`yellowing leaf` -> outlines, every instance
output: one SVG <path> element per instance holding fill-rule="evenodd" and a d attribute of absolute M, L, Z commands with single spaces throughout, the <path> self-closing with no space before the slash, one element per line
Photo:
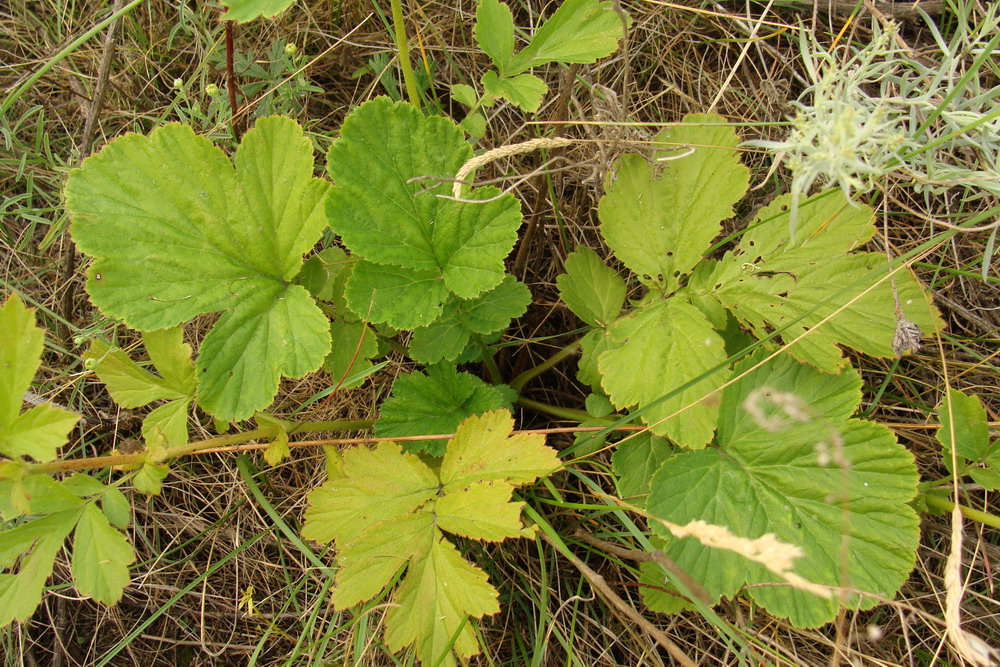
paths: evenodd
<path fill-rule="evenodd" d="M 356 539 L 342 547 L 337 559 L 340 568 L 337 574 L 337 586 L 334 590 L 332 600 L 337 609 L 345 609 L 376 596 L 412 558 L 426 554 L 439 534 L 434 527 L 435 516 L 431 512 L 421 511 L 391 518 L 372 526 Z"/>
<path fill-rule="evenodd" d="M 510 437 L 514 422 L 507 411 L 494 411 L 469 418 L 459 426 L 453 439 L 449 444 L 441 465 L 440 477 L 447 493 L 478 481 L 503 479 L 516 486 L 531 483 L 541 476 L 553 473 L 561 464 L 554 450 L 545 446 L 543 435 L 522 434 Z"/>
<path fill-rule="evenodd" d="M 520 515 L 524 502 L 510 502 L 513 487 L 506 483 L 495 480 L 487 482 L 477 482 L 465 488 L 448 493 L 438 500 L 434 508 L 438 526 L 445 531 L 473 539 L 498 542 L 508 538 L 531 537 L 533 532 L 521 526 Z"/>
<path fill-rule="evenodd" d="M 341 544 L 351 540 L 373 524 L 412 511 L 437 494 L 439 484 L 437 475 L 416 456 L 403 453 L 398 444 L 384 441 L 372 449 L 358 448 L 349 450 L 343 454 L 343 478 L 329 481 L 310 493 L 303 536 L 322 542 L 336 541 Z"/>
<path fill-rule="evenodd" d="M 439 664 L 443 667 L 457 664 L 451 650 L 463 657 L 469 657 L 479 652 L 478 642 L 468 620 L 469 615 L 477 618 L 498 612 L 497 593 L 489 583 L 485 572 L 465 562 L 454 546 L 442 537 L 436 541 L 424 558 L 412 563 L 396 595 L 397 606 L 391 609 L 386 618 L 386 642 L 391 649 L 399 650 L 415 641 L 417 658 L 426 665 Z M 457 631 L 459 636 L 450 650 L 448 646 Z"/>

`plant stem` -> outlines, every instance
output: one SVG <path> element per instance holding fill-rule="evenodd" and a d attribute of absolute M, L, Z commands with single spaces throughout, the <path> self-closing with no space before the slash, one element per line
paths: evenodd
<path fill-rule="evenodd" d="M 541 402 L 525 398 L 520 398 L 515 402 L 522 407 L 550 414 L 560 418 L 578 422 L 591 421 L 595 419 L 586 411 L 549 405 Z"/>
<path fill-rule="evenodd" d="M 401 0 L 391 0 L 391 7 L 395 40 L 407 93 L 410 103 L 420 109 L 421 105 L 414 74 L 410 60 L 407 40 L 401 4 Z"/>
<path fill-rule="evenodd" d="M 509 383 L 510 387 L 519 392 L 526 383 L 568 358 L 577 354 L 580 348 L 580 341 L 578 340 L 564 347 L 551 357 L 540 364 L 532 368 L 525 371 Z"/>
<path fill-rule="evenodd" d="M 44 474 L 107 467 L 142 464 L 149 460 L 147 451 L 134 454 L 110 455 L 26 465 L 26 474 Z M 273 437 L 276 430 L 272 427 L 266 427 L 190 443 L 168 449 L 165 454 L 163 461 L 194 454 L 205 450 L 241 444 L 255 439 Z M 336 430 L 366 430 L 372 428 L 374 420 L 344 421 L 303 422 L 292 426 L 287 432 L 296 433 Z"/>
<path fill-rule="evenodd" d="M 959 509 L 962 515 L 969 519 L 1000 530 L 1000 517 L 995 515 L 970 508 L 963 505 L 958 505 Z M 952 511 L 956 505 L 950 500 L 937 494 L 932 493 L 928 493 L 923 495 L 926 504 L 937 509 Z"/>

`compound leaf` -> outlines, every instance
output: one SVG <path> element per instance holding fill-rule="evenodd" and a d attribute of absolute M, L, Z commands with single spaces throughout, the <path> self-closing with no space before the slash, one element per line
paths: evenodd
<path fill-rule="evenodd" d="M 472 32 L 481 50 L 489 56 L 499 71 L 503 74 L 513 56 L 514 44 L 514 27 L 512 14 L 508 6 L 498 0 L 482 0 L 476 10 L 476 22 Z M 473 93 L 471 103 L 467 101 L 463 102 L 467 106 L 473 106 L 475 102 L 475 97 Z"/>
<path fill-rule="evenodd" d="M 434 509 L 438 526 L 442 530 L 471 539 L 498 542 L 508 538 L 531 537 L 533 532 L 522 527 L 520 517 L 524 502 L 510 502 L 513 487 L 506 483 L 498 480 L 476 482 L 466 487 L 447 493 L 437 501 Z"/>
<path fill-rule="evenodd" d="M 538 29 L 527 46 L 514 56 L 504 74 L 513 75 L 550 62 L 581 63 L 591 63 L 614 52 L 618 42 L 625 34 L 622 19 L 614 9 L 612 3 L 595 0 L 566 0 Z"/>
<path fill-rule="evenodd" d="M 80 593 L 107 604 L 114 604 L 121 598 L 123 590 L 129 581 L 128 565 L 135 561 L 134 550 L 123 534 L 111 526 L 108 519 L 94 503 L 88 503 L 84 507 L 76 527 L 73 552 L 72 567 L 76 587 Z"/>
<path fill-rule="evenodd" d="M 14 620 L 25 621 L 32 615 L 41 601 L 42 592 L 46 581 L 52 572 L 55 558 L 62 546 L 65 538 L 72 530 L 78 515 L 77 510 L 68 510 L 49 515 L 22 525 L 11 530 L 0 533 L 0 567 L 10 568 L 18 556 L 22 556 L 18 573 L 0 573 L 0 627 L 5 627 Z"/>
<path fill-rule="evenodd" d="M 400 376 L 394 384 L 391 397 L 384 401 L 380 410 L 380 417 L 375 426 L 376 434 L 381 437 L 401 437 L 405 436 L 453 433 L 458 425 L 468 416 L 508 407 L 514 398 L 504 388 L 490 385 L 473 375 L 458 371 L 451 364 L 428 367 L 425 374 L 417 372 Z M 407 451 L 422 451 L 439 456 L 444 452 L 446 440 L 406 442 Z"/>
<path fill-rule="evenodd" d="M 328 221 L 354 255 L 376 264 L 400 267 L 441 282 L 450 293 L 469 299 L 500 284 L 504 274 L 503 260 L 513 247 L 521 217 L 517 200 L 491 187 L 478 188 L 464 194 L 464 199 L 493 201 L 454 202 L 437 196 L 450 194 L 450 181 L 472 153 L 459 126 L 441 117 L 425 117 L 413 106 L 403 102 L 395 103 L 384 97 L 363 104 L 345 120 L 340 137 L 333 143 L 328 154 L 328 170 L 336 184 L 327 201 Z M 374 272 L 362 275 L 356 270 L 348 289 L 358 295 Z M 395 311 L 418 310 L 420 305 L 403 293 Z M 351 306 L 360 316 L 365 311 Z"/>
<path fill-rule="evenodd" d="M 0 453 L 11 458 L 29 456 L 40 461 L 52 460 L 66 440 L 69 433 L 81 417 L 62 408 L 46 404 L 36 406 L 21 414 L 20 409 L 25 392 L 30 388 L 32 379 L 39 366 L 45 334 L 35 324 L 34 311 L 25 307 L 18 294 L 14 291 L 0 309 L 0 337 L 4 342 L 0 347 Z"/>
<path fill-rule="evenodd" d="M 584 246 L 580 246 L 566 258 L 564 265 L 566 273 L 559 275 L 556 280 L 561 298 L 571 310 L 584 322 L 599 326 L 607 326 L 619 315 L 624 304 L 627 288 L 625 281 L 612 269 L 605 264 L 596 252 Z"/>
<path fill-rule="evenodd" d="M 625 155 L 619 163 L 616 179 L 599 203 L 599 214 L 602 234 L 615 255 L 647 285 L 655 285 L 668 295 L 678 288 L 681 277 L 689 273 L 702 258 L 710 243 L 720 233 L 722 221 L 733 215 L 733 205 L 740 200 L 748 187 L 749 170 L 739 162 L 737 147 L 739 140 L 734 130 L 721 117 L 713 115 L 688 115 L 681 124 L 663 131 L 655 137 L 654 142 L 680 147 L 658 150 L 654 156 L 666 160 L 654 166 L 643 155 Z"/>
<path fill-rule="evenodd" d="M 391 442 L 348 450 L 332 468 L 332 479 L 310 493 L 303 535 L 322 541 L 335 541 L 339 551 L 334 602 L 339 609 L 373 598 L 406 566 L 406 573 L 392 601 L 392 609 L 386 617 L 386 642 L 394 651 L 415 643 L 417 657 L 423 664 L 456 664 L 454 653 L 466 658 L 480 651 L 468 619 L 498 612 L 497 593 L 482 571 L 465 562 L 441 530 L 476 539 L 499 541 L 508 537 L 529 537 L 531 532 L 522 528 L 519 518 L 523 503 L 510 502 L 512 489 L 555 469 L 559 462 L 554 451 L 543 446 L 543 436 L 509 436 L 513 422 L 508 412 L 493 412 L 466 420 L 448 445 L 448 452 L 439 472 Z"/>
<path fill-rule="evenodd" d="M 337 556 L 339 568 L 336 578 L 337 583 L 332 595 L 332 601 L 336 608 L 342 610 L 375 597 L 411 559 L 428 553 L 436 533 L 434 529 L 435 516 L 432 512 L 419 511 L 393 516 L 375 524 L 354 539 L 343 544 Z"/>
<path fill-rule="evenodd" d="M 109 315 L 122 318 L 130 327 L 147 331 L 175 326 L 203 313 L 226 311 L 204 340 L 197 364 L 199 404 L 219 419 L 244 419 L 273 400 L 280 375 L 301 376 L 319 366 L 329 347 L 326 319 L 303 288 L 289 283 L 302 265 L 302 254 L 316 242 L 325 223 L 322 203 L 330 184 L 312 176 L 312 145 L 293 120 L 274 117 L 260 120 L 241 142 L 233 165 L 219 149 L 184 125 L 170 124 L 156 129 L 148 136 L 128 135 L 112 142 L 71 174 L 66 185 L 67 206 L 73 218 L 71 233 L 80 250 L 98 259 L 89 268 L 87 288 L 94 304 Z"/>
<path fill-rule="evenodd" d="M 831 420 L 807 403 L 811 393 L 818 395 L 817 405 L 843 403 L 848 397 L 836 397 L 836 389 L 807 389 L 800 402 L 786 400 L 804 387 L 818 387 L 830 382 L 830 377 L 783 354 L 752 371 L 723 391 L 720 420 L 734 424 L 747 421 L 734 414 L 745 410 L 751 395 L 765 385 L 771 393 L 769 401 L 785 418 L 784 422 L 761 417 L 756 436 L 740 439 L 741 434 L 722 429 L 719 448 L 677 454 L 653 476 L 647 509 L 655 516 L 683 525 L 696 518 L 725 527 L 739 537 L 755 538 L 772 532 L 780 541 L 799 546 L 805 554 L 796 561 L 795 572 L 812 582 L 891 596 L 902 585 L 913 566 L 919 538 L 919 519 L 908 503 L 915 495 L 918 478 L 912 457 L 885 426 L 835 416 Z M 734 596 L 744 585 L 782 582 L 775 574 L 735 553 L 706 547 L 693 538 L 670 539 L 666 554 L 715 596 Z M 785 585 L 751 587 L 749 594 L 774 615 L 789 618 L 797 627 L 814 627 L 834 619 L 838 606 L 837 597 L 827 600 Z M 848 606 L 868 609 L 877 603 L 871 597 L 849 596 Z M 851 401 L 857 400 L 857 377 L 842 384 Z M 758 354 L 736 368 L 738 375 L 765 358 Z M 666 529 L 654 523 L 654 531 L 669 539 Z"/>
<path fill-rule="evenodd" d="M 679 299 L 667 299 L 636 310 L 615 322 L 608 331 L 613 342 L 598 360 L 603 386 L 617 407 L 622 408 L 637 405 L 644 410 L 641 417 L 653 433 L 667 436 L 679 445 L 690 448 L 702 448 L 712 439 L 718 417 L 718 399 L 713 394 L 728 374 L 727 369 L 711 370 L 726 358 L 723 341 L 697 308 Z M 695 384 L 668 396 L 672 392 L 704 375 Z"/>
<path fill-rule="evenodd" d="M 711 279 L 702 282 L 696 288 L 715 297 L 741 321 L 761 336 L 769 329 L 787 327 L 780 335 L 787 343 L 809 332 L 789 348 L 793 356 L 829 372 L 836 372 L 848 362 L 837 345 L 844 345 L 877 358 L 897 356 L 891 346 L 897 322 L 892 285 L 885 256 L 877 253 L 849 252 L 873 235 L 873 214 L 866 206 L 851 207 L 837 197 L 817 195 L 798 208 L 805 226 L 797 225 L 795 238 L 790 240 L 788 228 L 789 198 L 786 194 L 759 212 L 756 226 L 742 238 L 738 248 L 723 259 Z M 941 330 L 942 323 L 929 294 L 906 267 L 894 273 L 895 286 L 904 315 L 927 333 Z"/>

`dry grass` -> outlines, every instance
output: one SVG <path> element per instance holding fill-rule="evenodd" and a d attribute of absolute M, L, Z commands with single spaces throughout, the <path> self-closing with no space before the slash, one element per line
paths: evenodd
<path fill-rule="evenodd" d="M 397 665 L 378 637 L 384 607 L 377 605 L 359 616 L 335 613 L 327 604 L 329 580 L 280 530 L 248 488 L 231 453 L 178 462 L 158 499 L 137 497 L 131 536 L 140 558 L 121 605 L 109 609 L 76 597 L 66 558 L 57 563 L 52 590 L 32 620 L 5 630 L 0 645 L 5 665 L 92 665 L 113 649 L 112 666 L 279 664 Z M 607 127 L 596 130 L 575 123 L 596 118 L 592 85 L 613 89 L 631 120 L 657 124 L 711 108 L 734 121 L 752 123 L 744 138 L 778 138 L 784 130 L 762 124 L 780 121 L 803 86 L 795 39 L 764 25 L 757 40 L 745 40 L 754 19 L 736 4 L 712 4 L 703 11 L 644 2 L 627 2 L 634 23 L 627 48 L 593 67 L 551 68 L 546 76 L 552 92 L 531 124 L 516 110 L 501 105 L 490 112 L 490 137 L 477 148 L 510 145 L 551 131 L 586 142 L 550 152 L 565 169 L 533 176 L 515 187 L 525 213 L 526 231 L 510 262 L 514 273 L 531 287 L 536 301 L 513 335 L 527 342 L 500 355 L 501 371 L 509 378 L 547 357 L 570 338 L 529 342 L 576 328 L 577 321 L 560 303 L 554 286 L 565 256 L 577 243 L 600 249 L 593 173 L 607 170 L 615 148 L 637 138 Z M 67 170 L 79 163 L 79 144 L 99 68 L 101 35 L 79 47 L 32 86 L 1 120 L 0 188 L 4 201 L 0 257 L 5 291 L 16 288 L 32 301 L 52 338 L 42 368 L 42 391 L 87 417 L 75 444 L 80 455 L 104 454 L 138 432 L 137 420 L 117 409 L 83 368 L 71 335 L 114 327 L 88 306 L 79 272 L 65 273 L 69 245 L 59 191 Z M 897 600 L 865 613 L 846 612 L 830 627 L 802 631 L 759 610 L 745 597 L 726 602 L 716 611 L 751 647 L 738 654 L 722 639 L 718 624 L 695 614 L 647 617 L 686 654 L 701 664 L 965 665 L 944 633 L 945 565 L 950 549 L 950 516 L 925 515 L 917 567 Z M 998 418 L 998 280 L 974 278 L 988 233 L 960 235 L 924 259 L 917 272 L 934 290 L 950 327 L 940 343 L 897 363 L 859 359 L 872 416 L 890 423 L 915 456 L 925 480 L 946 475 L 930 423 L 946 382 L 984 398 L 994 425 Z M 602 600 L 579 570 L 546 545 L 524 541 L 500 546 L 470 545 L 469 556 L 487 567 L 504 603 L 502 614 L 483 623 L 484 664 L 670 665 L 672 660 L 626 617 Z M 127 131 L 144 131 L 176 118 L 175 78 L 187 80 L 200 107 L 207 83 L 224 84 L 215 59 L 223 39 L 219 14 L 201 4 L 152 2 L 140 5 L 122 24 L 94 148 Z M 352 106 L 384 91 L 370 74 L 351 78 L 373 55 L 394 53 L 388 30 L 368 3 L 351 0 L 343 3 L 301 2 L 283 16 L 239 29 L 236 50 L 260 59 L 277 38 L 293 42 L 313 59 L 305 72 L 325 93 L 309 97 L 299 115 L 323 149 Z M 12 1 L 0 14 L 0 86 L 9 90 L 106 15 L 105 4 Z M 415 63 L 434 61 L 433 88 L 446 113 L 462 116 L 446 89 L 488 66 L 472 39 L 474 3 L 468 2 L 408 4 L 408 30 L 420 34 Z M 1000 645 L 993 572 L 1000 560 L 998 536 L 967 521 L 962 555 L 967 583 L 962 605 L 964 628 Z M 291 460 L 255 478 L 275 513 L 294 529 L 300 525 L 305 494 L 323 479 L 323 455 L 301 450 Z M 900 255 L 930 237 L 933 220 L 951 213 L 948 197 L 918 199 L 898 183 L 885 192 L 897 212 L 873 245 Z M 317 403 L 303 417 L 313 420 L 370 418 L 405 364 L 397 358 L 365 386 Z M 571 539 L 574 552 L 630 606 L 643 611 L 633 566 Z M 586 395 L 569 367 L 559 367 L 528 387 L 527 397 L 580 408 Z M 276 412 L 279 416 L 330 384 L 319 374 L 283 385 Z M 817 11 L 768 13 L 769 21 L 815 20 L 818 34 L 830 36 L 843 25 L 843 16 L 829 16 L 820 2 Z M 525 175 L 542 166 L 546 158 L 532 153 L 493 163 L 479 178 Z M 742 206 L 733 228 L 789 182 L 780 170 Z M 566 500 L 591 502 L 591 492 L 574 476 L 554 480 Z M 514 6 L 516 25 L 537 23 L 540 2 Z M 547 518 L 568 533 L 585 517 L 564 510 Z M 917 49 L 929 42 L 925 29 L 911 21 L 902 34 Z M 994 497 L 975 492 L 963 502 L 982 511 L 998 511 Z M 542 414 L 520 413 L 521 427 L 564 425 Z M 611 491 L 614 486 L 596 462 L 579 470 Z M 761 155 L 747 154 L 757 184 L 770 166 Z M 593 533 L 606 539 L 620 526 L 597 523 Z M 854 38 L 864 41 L 866 20 L 859 20 Z M 225 135 L 224 126 L 196 128 Z M 119 328 L 122 344 L 134 340 Z"/>

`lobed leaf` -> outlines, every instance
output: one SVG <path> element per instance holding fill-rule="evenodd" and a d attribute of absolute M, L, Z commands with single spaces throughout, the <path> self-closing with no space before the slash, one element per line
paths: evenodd
<path fill-rule="evenodd" d="M 489 385 L 477 377 L 465 372 L 458 372 L 453 365 L 438 365 L 427 368 L 426 374 L 417 372 L 400 376 L 394 384 L 391 397 L 385 400 L 380 409 L 380 416 L 375 426 L 378 437 L 400 437 L 416 435 L 449 434 L 468 416 L 509 407 L 513 400 L 507 388 Z M 406 442 L 407 451 L 423 451 L 439 457 L 444 451 L 447 440 Z"/>
<path fill-rule="evenodd" d="M 246 23 L 260 17 L 272 17 L 282 12 L 292 5 L 295 0 L 221 0 L 222 5 L 228 8 L 221 18 L 228 20 Z"/>
<path fill-rule="evenodd" d="M 794 570 L 811 582 L 892 597 L 913 567 L 919 536 L 918 516 L 907 503 L 915 496 L 918 479 L 912 455 L 899 445 L 887 427 L 837 416 L 828 420 L 819 410 L 825 404 L 841 405 L 857 400 L 858 377 L 835 381 L 841 388 L 824 387 L 832 378 L 783 354 L 753 370 L 723 392 L 720 421 L 735 424 L 747 421 L 736 413 L 748 410 L 755 415 L 753 394 L 765 386 L 786 420 L 777 422 L 756 414 L 765 427 L 746 437 L 729 429 L 720 430 L 720 448 L 678 453 L 653 476 L 647 509 L 654 515 L 681 525 L 697 518 L 726 528 L 739 537 L 757 538 L 769 532 L 804 551 Z M 665 554 L 717 596 L 733 596 L 746 584 L 780 584 L 752 587 L 748 593 L 771 613 L 789 619 L 798 627 L 814 627 L 834 619 L 838 609 L 837 597 L 825 600 L 782 584 L 781 580 L 763 566 L 728 551 L 706 547 L 693 538 L 671 539 Z M 870 597 L 850 595 L 847 604 L 867 610 L 878 602 Z M 738 374 L 764 358 L 760 355 L 737 367 Z M 667 530 L 654 524 L 654 531 L 669 538 Z"/>
<path fill-rule="evenodd" d="M 720 117 L 712 115 L 687 115 L 683 123 L 660 132 L 653 141 L 672 147 L 659 150 L 653 155 L 666 161 L 653 166 L 644 156 L 626 154 L 618 164 L 616 178 L 599 204 L 602 235 L 616 256 L 647 285 L 655 286 L 666 294 L 676 291 L 683 277 L 695 267 L 721 229 L 721 221 L 733 215 L 733 207 L 747 191 L 750 171 L 740 163 L 736 148 L 739 140 L 733 128 Z"/>
<path fill-rule="evenodd" d="M 348 286 L 348 304 L 360 317 L 365 317 L 374 290 L 370 320 L 389 323 L 398 328 L 411 328 L 434 321 L 423 313 L 438 311 L 448 292 L 469 299 L 497 286 L 504 277 L 503 260 L 512 248 L 521 219 L 518 202 L 509 194 L 501 196 L 497 188 L 478 188 L 465 194 L 465 198 L 479 201 L 463 203 L 438 197 L 450 191 L 450 181 L 472 153 L 459 126 L 442 117 L 425 117 L 411 105 L 378 98 L 362 105 L 345 120 L 340 137 L 333 143 L 328 154 L 328 170 L 335 182 L 326 206 L 330 227 L 340 235 L 352 254 L 374 264 L 391 266 L 409 273 L 398 273 L 391 284 L 378 275 L 387 269 L 367 270 L 357 267 Z"/>
<path fill-rule="evenodd" d="M 223 152 L 185 126 L 169 123 L 146 136 L 128 135 L 112 142 L 69 175 L 65 198 L 72 217 L 71 233 L 80 250 L 96 258 L 88 272 L 87 290 L 96 306 L 134 328 L 147 331 L 172 327 L 203 313 L 225 311 L 203 343 L 197 364 L 199 404 L 221 419 L 243 419 L 272 401 L 281 374 L 299 377 L 319 367 L 329 347 L 326 319 L 302 287 L 289 284 L 302 266 L 302 254 L 316 242 L 325 223 L 322 203 L 329 185 L 313 176 L 312 145 L 295 122 L 283 117 L 261 119 L 244 138 L 236 152 L 235 169 Z"/>
<path fill-rule="evenodd" d="M 615 322 L 609 329 L 610 348 L 599 357 L 598 366 L 603 377 L 602 385 L 618 409 L 637 405 L 643 410 L 642 418 L 654 434 L 666 436 L 683 447 L 702 448 L 712 439 L 718 416 L 718 398 L 713 392 L 721 385 L 728 374 L 725 368 L 711 370 L 726 358 L 723 341 L 697 308 L 679 299 L 667 299 L 636 310 Z M 681 390 L 689 381 L 695 384 Z"/>
<path fill-rule="evenodd" d="M 967 460 L 976 463 L 986 460 L 992 449 L 989 438 L 989 428 L 986 412 L 979 398 L 949 388 L 937 408 L 941 425 L 937 432 L 937 438 L 943 449 L 943 461 L 949 472 L 955 472 L 951 450 L 955 450 L 958 466 L 957 471 L 960 475 L 967 466 Z"/>

